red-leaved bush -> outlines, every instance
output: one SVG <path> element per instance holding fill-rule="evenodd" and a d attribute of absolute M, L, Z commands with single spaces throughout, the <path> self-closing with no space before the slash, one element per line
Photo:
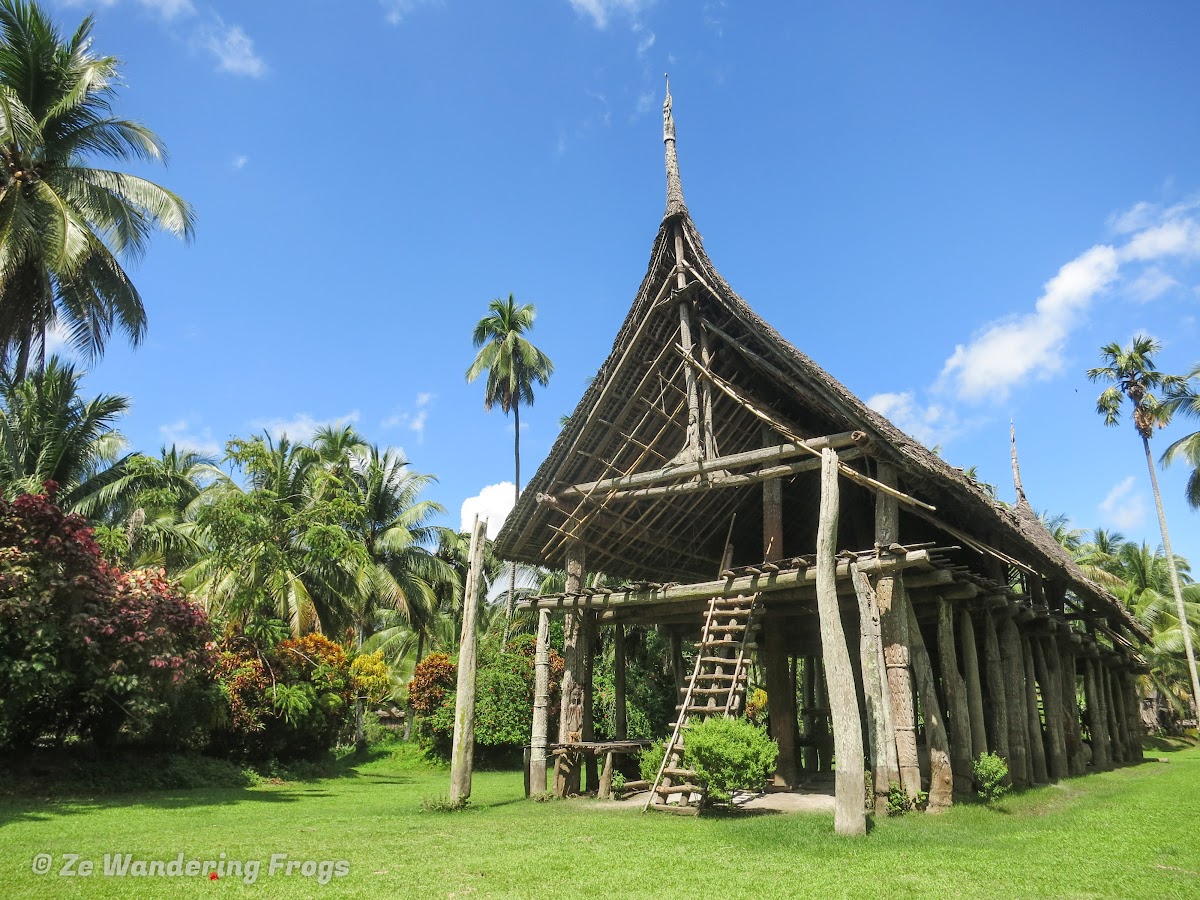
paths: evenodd
<path fill-rule="evenodd" d="M 60 742 L 73 733 L 107 747 L 123 736 L 169 743 L 203 724 L 184 722 L 193 712 L 181 715 L 180 707 L 200 708 L 199 696 L 208 691 L 213 654 L 211 630 L 205 612 L 180 593 L 159 571 L 123 572 L 104 563 L 90 527 L 78 516 L 64 514 L 45 493 L 0 500 L 0 703 L 0 749 L 24 749 L 45 738 Z"/>

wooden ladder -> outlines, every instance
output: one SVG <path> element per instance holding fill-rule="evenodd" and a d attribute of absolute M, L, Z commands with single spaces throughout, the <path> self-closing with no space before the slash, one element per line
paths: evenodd
<path fill-rule="evenodd" d="M 731 597 L 714 597 L 710 599 L 693 670 L 687 682 L 674 727 L 644 811 L 652 809 L 686 815 L 697 815 L 706 800 L 706 789 L 693 782 L 696 772 L 683 767 L 684 731 L 690 718 L 705 719 L 712 716 L 736 717 L 744 706 L 749 663 L 748 652 L 757 648 L 750 638 L 757 626 L 754 620 L 759 594 Z"/>

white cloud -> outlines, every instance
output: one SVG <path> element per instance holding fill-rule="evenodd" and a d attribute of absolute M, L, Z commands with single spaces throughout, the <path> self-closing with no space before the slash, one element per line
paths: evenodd
<path fill-rule="evenodd" d="M 507 516 L 514 506 L 514 486 L 512 482 L 504 481 L 497 484 L 485 486 L 478 494 L 463 501 L 460 513 L 460 531 L 468 531 L 472 528 L 475 514 L 487 519 L 487 534 L 490 540 L 498 534 Z"/>
<path fill-rule="evenodd" d="M 183 417 L 177 421 L 159 426 L 159 433 L 165 446 L 173 445 L 182 450 L 192 451 L 219 459 L 223 454 L 223 447 L 214 439 L 211 429 L 207 426 L 197 429 L 189 419 Z"/>
<path fill-rule="evenodd" d="M 1135 300 L 1142 303 L 1151 302 L 1179 284 L 1177 280 L 1156 266 L 1151 266 L 1134 279 L 1127 287 L 1127 293 Z"/>
<path fill-rule="evenodd" d="M 382 427 L 387 428 L 405 427 L 417 434 L 418 442 L 423 444 L 425 430 L 430 409 L 437 395 L 431 392 L 421 392 L 417 394 L 415 412 L 403 411 L 392 414 L 383 421 Z"/>
<path fill-rule="evenodd" d="M 578 14 L 590 16 L 595 26 L 601 29 L 606 28 L 613 15 L 619 13 L 623 13 L 635 18 L 646 8 L 650 5 L 651 0 L 569 0 L 571 6 Z"/>
<path fill-rule="evenodd" d="M 872 395 L 866 402 L 867 406 L 889 419 L 902 431 L 910 435 L 929 448 L 944 444 L 961 432 L 961 426 L 955 413 L 939 404 L 924 406 L 917 403 L 912 392 L 884 393 Z"/>
<path fill-rule="evenodd" d="M 156 12 L 165 20 L 169 21 L 179 17 L 187 17 L 195 14 L 196 10 L 191 0 L 138 0 L 139 5 Z"/>
<path fill-rule="evenodd" d="M 1062 351 L 1065 340 L 1088 309 L 1093 299 L 1112 284 L 1118 273 L 1117 253 L 1110 245 L 1096 245 L 1062 267 L 1054 278 L 1047 282 L 1033 312 L 1016 318 L 992 324 L 965 345 L 959 344 L 942 369 L 941 382 L 950 384 L 961 398 L 974 401 L 990 398 L 1003 400 L 1019 382 L 1050 377 L 1062 367 Z"/>
<path fill-rule="evenodd" d="M 385 12 L 385 17 L 389 24 L 399 25 L 413 12 L 418 8 L 435 4 L 438 0 L 380 0 Z"/>
<path fill-rule="evenodd" d="M 656 36 L 654 32 L 644 29 L 640 23 L 635 22 L 632 27 L 634 34 L 639 36 L 636 52 L 639 57 L 643 57 L 656 43 Z"/>
<path fill-rule="evenodd" d="M 231 168 L 236 171 L 239 171 L 245 167 L 249 161 L 249 157 L 245 155 L 236 155 L 231 163 Z"/>
<path fill-rule="evenodd" d="M 1097 507 L 1112 526 L 1125 531 L 1135 530 L 1143 524 L 1146 514 L 1146 504 L 1145 497 L 1142 493 L 1134 491 L 1136 476 L 1129 476 L 1113 487 L 1102 502 Z"/>
<path fill-rule="evenodd" d="M 658 100 L 656 92 L 652 89 L 648 89 L 638 94 L 635 109 L 635 115 L 641 116 L 649 113 L 657 108 L 658 104 Z"/>
<path fill-rule="evenodd" d="M 215 24 L 202 29 L 199 36 L 200 45 L 216 57 L 218 71 L 253 77 L 260 77 L 266 74 L 267 68 L 265 61 L 255 52 L 253 41 L 239 25 L 228 26 L 218 19 Z"/>
<path fill-rule="evenodd" d="M 285 435 L 293 442 L 307 441 L 316 433 L 318 429 L 327 425 L 338 426 L 352 425 L 360 420 L 360 413 L 357 409 L 336 418 L 317 419 L 308 413 L 300 413 L 290 419 L 278 418 L 254 421 L 251 426 L 260 431 L 266 431 L 276 440 Z"/>

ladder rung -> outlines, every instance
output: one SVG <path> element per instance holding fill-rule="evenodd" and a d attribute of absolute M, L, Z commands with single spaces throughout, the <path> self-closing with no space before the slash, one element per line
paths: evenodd
<path fill-rule="evenodd" d="M 728 694 L 731 690 L 737 691 L 741 689 L 737 688 L 732 688 L 728 686 L 723 687 L 703 688 L 693 688 L 692 691 L 693 695 L 700 694 Z"/>
<path fill-rule="evenodd" d="M 658 787 L 655 792 L 661 796 L 669 796 L 674 794 L 687 793 L 703 793 L 703 789 L 699 786 L 691 783 Z"/>
<path fill-rule="evenodd" d="M 705 656 L 701 658 L 701 664 L 710 664 L 732 666 L 737 666 L 738 661 L 734 658 L 729 658 L 709 656 Z M 742 668 L 748 666 L 748 659 L 743 659 L 740 666 Z"/>
<path fill-rule="evenodd" d="M 680 815 L 697 816 L 700 810 L 699 806 L 690 806 L 677 804 L 655 803 L 650 806 L 649 809 Z"/>
<path fill-rule="evenodd" d="M 664 769 L 664 776 L 691 778 L 695 777 L 696 773 L 694 770 L 689 769 L 668 767 Z"/>

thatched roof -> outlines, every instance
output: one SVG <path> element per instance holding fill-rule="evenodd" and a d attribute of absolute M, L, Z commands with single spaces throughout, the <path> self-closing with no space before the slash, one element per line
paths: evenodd
<path fill-rule="evenodd" d="M 915 529 L 942 543 L 953 533 L 960 545 L 968 538 L 1072 591 L 1089 609 L 1116 624 L 1139 631 L 1119 602 L 1087 577 L 1024 503 L 1012 509 L 996 502 L 981 486 L 904 433 L 788 342 L 733 291 L 713 266 L 681 195 L 668 93 L 664 131 L 668 177 L 668 207 L 652 246 L 648 270 L 609 354 L 502 529 L 495 546 L 501 558 L 560 568 L 568 535 L 586 547 L 589 569 L 623 577 L 670 581 L 709 579 L 717 573 L 729 535 L 742 560 L 761 559 L 761 491 L 744 487 L 702 491 L 648 500 L 609 502 L 560 498 L 573 485 L 661 467 L 679 456 L 687 429 L 686 386 L 679 344 L 679 301 L 687 299 L 712 350 L 708 370 L 760 401 L 803 438 L 859 430 L 870 436 L 870 456 L 897 466 L 906 492 L 937 507 L 936 522 L 906 514 L 905 541 Z M 721 392 L 711 392 L 713 435 L 720 456 L 762 447 L 762 421 Z M 804 540 L 810 519 L 815 529 L 816 476 L 797 475 L 784 485 L 789 532 Z M 847 484 L 841 546 L 870 546 L 869 498 L 860 486 Z M 686 287 L 677 289 L 676 246 L 686 263 Z M 783 547 L 785 553 L 810 552 L 811 547 Z"/>

